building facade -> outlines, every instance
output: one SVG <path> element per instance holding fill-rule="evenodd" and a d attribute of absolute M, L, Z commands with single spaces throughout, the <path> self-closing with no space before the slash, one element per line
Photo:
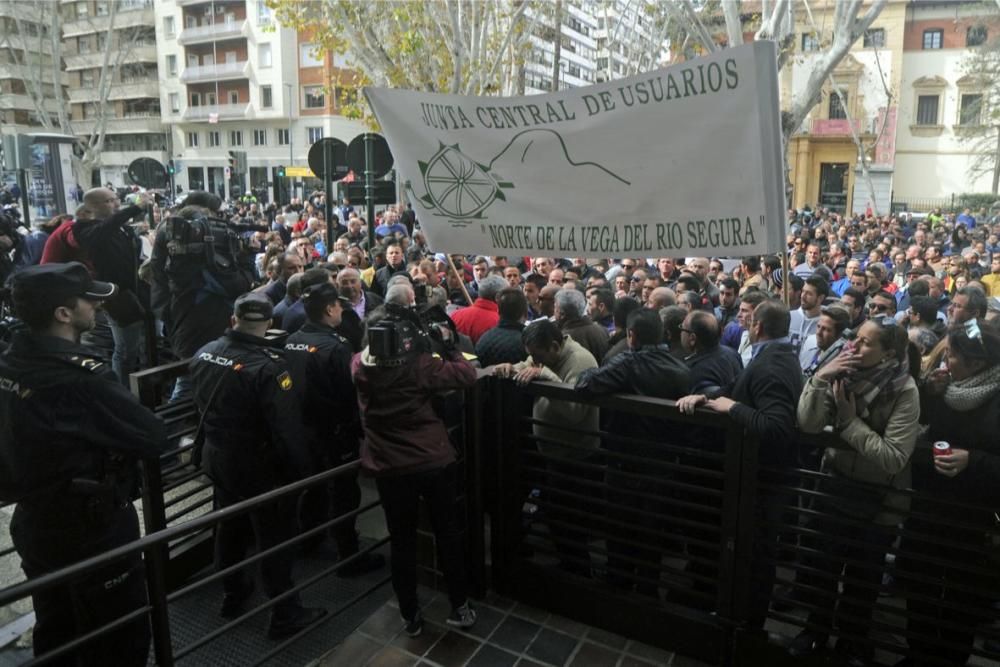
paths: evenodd
<path fill-rule="evenodd" d="M 332 56 L 318 56 L 315 45 L 292 30 L 278 25 L 263 0 L 162 0 L 156 3 L 155 27 L 161 71 L 160 96 L 162 119 L 171 133 L 177 184 L 184 190 L 204 189 L 228 198 L 238 196 L 250 189 L 260 197 L 286 199 L 289 195 L 277 173 L 280 166 L 305 166 L 309 147 L 322 137 L 334 137 L 349 142 L 364 127 L 338 114 L 337 100 L 324 92 L 338 80 Z M 229 168 L 231 152 L 246 151 L 247 174 L 232 173 Z"/>

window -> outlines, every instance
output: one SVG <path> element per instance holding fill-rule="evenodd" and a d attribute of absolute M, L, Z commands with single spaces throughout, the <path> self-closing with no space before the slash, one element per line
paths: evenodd
<path fill-rule="evenodd" d="M 312 145 L 323 138 L 323 127 L 307 127 L 307 141 L 308 145 Z"/>
<path fill-rule="evenodd" d="M 885 47 L 885 28 L 872 28 L 864 32 L 863 44 L 865 48 L 881 48 Z"/>
<path fill-rule="evenodd" d="M 163 30 L 165 37 L 171 38 L 175 36 L 175 20 L 173 16 L 166 16 L 163 20 Z"/>
<path fill-rule="evenodd" d="M 272 52 L 270 43 L 263 43 L 258 46 L 258 68 L 268 68 L 272 67 Z"/>
<path fill-rule="evenodd" d="M 268 85 L 260 87 L 260 102 L 261 108 L 267 109 L 273 107 L 272 91 L 272 87 Z"/>
<path fill-rule="evenodd" d="M 303 88 L 304 96 L 304 108 L 310 109 L 325 108 L 325 95 L 322 86 L 307 86 Z"/>
<path fill-rule="evenodd" d="M 168 76 L 173 77 L 177 77 L 177 59 L 176 55 L 168 55 L 166 58 L 166 67 Z"/>
<path fill-rule="evenodd" d="M 982 94 L 962 94 L 960 102 L 960 108 L 959 125 L 968 126 L 977 126 L 982 124 Z"/>
<path fill-rule="evenodd" d="M 177 114 L 180 112 L 179 97 L 179 93 L 169 93 L 169 106 L 172 114 Z"/>
<path fill-rule="evenodd" d="M 81 87 L 88 88 L 95 86 L 94 70 L 84 70 L 80 72 L 80 83 Z"/>
<path fill-rule="evenodd" d="M 839 95 L 835 91 L 831 91 L 829 95 L 828 119 L 847 119 L 846 107 L 847 102 L 847 93 L 842 91 Z"/>
<path fill-rule="evenodd" d="M 95 4 L 95 16 L 108 16 L 110 12 L 107 0 L 98 0 Z"/>
<path fill-rule="evenodd" d="M 930 29 L 923 32 L 923 50 L 938 49 L 942 49 L 943 29 Z"/>
<path fill-rule="evenodd" d="M 187 148 L 197 148 L 199 144 L 199 136 L 197 132 L 188 132 L 186 136 L 187 138 Z"/>
<path fill-rule="evenodd" d="M 228 104 L 233 105 L 239 104 L 240 100 L 239 99 L 239 92 L 235 90 L 230 90 L 228 94 Z"/>
<path fill-rule="evenodd" d="M 917 125 L 938 125 L 938 115 L 939 95 L 918 95 L 917 113 L 917 117 L 916 121 Z"/>
<path fill-rule="evenodd" d="M 316 67 L 323 66 L 324 63 L 321 54 L 313 54 L 317 47 L 315 44 L 299 44 L 299 51 L 300 67 Z"/>
<path fill-rule="evenodd" d="M 208 143 L 208 147 L 217 147 L 221 146 L 221 133 L 218 131 L 207 131 Z"/>
<path fill-rule="evenodd" d="M 257 26 L 268 25 L 272 22 L 272 15 L 271 10 L 267 5 L 265 0 L 257 0 Z"/>
<path fill-rule="evenodd" d="M 78 19 L 84 19 L 88 17 L 88 2 L 76 2 L 76 13 Z"/>
<path fill-rule="evenodd" d="M 77 52 L 80 54 L 86 54 L 90 53 L 91 49 L 91 45 L 90 41 L 89 36 L 82 36 L 77 38 Z"/>
<path fill-rule="evenodd" d="M 242 131 L 238 130 L 231 130 L 229 133 L 229 142 L 230 146 L 237 147 L 243 146 L 243 135 Z"/>
<path fill-rule="evenodd" d="M 988 32 L 986 26 L 980 24 L 980 25 L 971 26 L 967 29 L 966 40 L 966 46 L 971 47 L 981 45 L 987 41 Z"/>
<path fill-rule="evenodd" d="M 254 129 L 253 132 L 253 146 L 267 146 L 267 133 L 265 129 Z"/>
<path fill-rule="evenodd" d="M 289 133 L 288 129 L 277 129 L 277 145 L 289 145 Z"/>
<path fill-rule="evenodd" d="M 812 33 L 803 33 L 801 41 L 801 50 L 804 52 L 818 51 L 820 47 L 818 37 Z"/>

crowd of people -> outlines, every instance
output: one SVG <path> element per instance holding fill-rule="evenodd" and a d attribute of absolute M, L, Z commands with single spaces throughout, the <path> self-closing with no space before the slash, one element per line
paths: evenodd
<path fill-rule="evenodd" d="M 454 453 L 428 399 L 433 392 L 474 382 L 467 358 L 500 378 L 573 384 L 581 395 L 622 392 L 676 400 L 683 413 L 701 409 L 728 416 L 762 441 L 761 461 L 769 465 L 797 465 L 796 434 L 833 430 L 841 444 L 826 451 L 821 466 L 832 476 L 884 486 L 885 494 L 861 494 L 829 507 L 812 546 L 837 556 L 814 566 L 811 624 L 863 636 L 877 589 L 882 553 L 850 547 L 857 541 L 890 547 L 895 526 L 912 521 L 926 534 L 943 534 L 940 505 L 923 508 L 920 519 L 911 519 L 907 488 L 986 507 L 998 507 L 1000 398 L 1000 224 L 982 212 L 844 216 L 826 209 L 788 211 L 786 251 L 763 257 L 559 258 L 449 255 L 430 247 L 411 207 L 393 205 L 377 213 L 373 238 L 350 201 L 339 202 L 328 227 L 321 193 L 280 207 L 240 201 L 227 206 L 212 194 L 193 192 L 174 210 L 159 210 L 148 195 L 136 192 L 127 203 L 105 188 L 85 192 L 79 210 L 2 241 L 15 279 L 37 265 L 81 262 L 92 278 L 119 286 L 104 304 L 114 343 L 110 362 L 121 383 L 141 364 L 142 324 L 150 320 L 178 358 L 193 358 L 191 376 L 179 379 L 171 400 L 193 396 L 205 419 L 206 455 L 222 507 L 315 470 L 308 457 L 329 469 L 360 454 L 363 469 L 376 476 L 392 538 L 393 581 L 409 633 L 419 633 L 421 625 L 415 587 L 414 500 L 422 495 L 432 507 L 457 626 L 476 622 L 467 600 L 454 506 Z M 948 534 L 950 564 L 929 571 L 925 560 L 899 564 L 901 580 L 910 571 L 921 614 L 910 623 L 921 637 L 935 636 L 933 618 L 952 613 L 950 600 L 961 600 L 970 635 L 949 634 L 952 650 L 910 639 L 924 654 L 962 665 L 989 602 L 967 592 L 983 582 L 962 568 L 971 558 L 961 545 L 981 538 L 994 519 L 986 514 L 968 531 Z M 536 436 L 554 458 L 586 463 L 605 445 L 600 438 L 570 435 L 562 427 L 599 431 L 600 412 L 587 404 L 538 398 L 534 406 Z M 435 314 L 397 329 L 433 333 L 439 357 L 380 364 L 393 350 L 381 327 L 419 312 Z M 766 555 L 774 536 L 763 529 L 755 543 L 751 607 L 762 625 L 775 575 Z M 263 549 L 286 532 L 280 514 L 238 530 L 219 566 L 234 562 L 251 532 Z M 253 383 L 227 383 L 228 369 L 249 354 L 272 385 L 251 404 L 228 391 L 258 392 Z M 250 472 L 227 463 L 245 440 L 262 439 L 272 456 Z M 317 619 L 293 599 L 271 625 L 276 637 Z M 334 487 L 307 522 L 356 505 L 356 495 Z M 227 614 L 239 611 L 251 585 L 239 574 L 227 579 Z M 587 551 L 563 546 L 558 555 L 565 570 L 588 577 Z M 827 634 L 809 628 L 788 649 L 800 657 L 825 645 Z M 659 421 L 613 421 L 603 426 L 612 433 L 654 434 Z M 267 593 L 278 596 L 290 586 L 289 573 L 271 561 Z M 628 570 L 637 555 L 625 544 L 609 544 L 609 563 Z M 948 440 L 951 449 L 940 456 L 918 455 L 917 441 Z M 859 664 L 869 659 L 863 644 L 841 640 L 837 649 Z M 609 488 L 627 484 L 627 464 L 606 471 Z M 237 405 L 260 405 L 253 422 L 237 423 Z M 358 551 L 354 533 L 337 537 L 346 556 Z M 866 519 L 865 528 L 845 528 L 837 514 Z M 306 405 L 299 427 L 286 423 Z M 288 439 L 304 425 L 301 443 Z M 326 345 L 322 362 L 312 353 Z M 289 400 L 299 407 L 275 410 Z"/>

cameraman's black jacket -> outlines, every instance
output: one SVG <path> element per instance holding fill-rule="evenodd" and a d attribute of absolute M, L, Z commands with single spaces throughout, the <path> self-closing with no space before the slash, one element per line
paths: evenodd
<path fill-rule="evenodd" d="M 295 383 L 303 404 L 304 422 L 315 450 L 324 461 L 336 463 L 344 456 L 348 459 L 356 452 L 361 431 L 357 399 L 350 368 L 352 353 L 350 343 L 333 329 L 322 324 L 308 322 L 285 340 L 285 350 Z"/>
<path fill-rule="evenodd" d="M 203 467 L 216 483 L 228 491 L 245 497 L 256 495 L 313 473 L 316 469 L 304 435 L 300 401 L 281 344 L 234 330 L 228 330 L 222 337 L 202 347 L 192 359 L 191 366 L 195 403 L 204 417 L 205 442 L 203 456 Z"/>
<path fill-rule="evenodd" d="M 166 447 L 166 432 L 163 423 L 119 383 L 111 369 L 90 349 L 59 338 L 37 335 L 23 330 L 15 333 L 10 348 L 0 356 L 0 502 L 18 501 L 20 510 L 44 516 L 47 524 L 77 521 L 96 494 L 106 501 L 119 505 L 137 490 L 136 461 L 141 458 L 156 458 Z"/>

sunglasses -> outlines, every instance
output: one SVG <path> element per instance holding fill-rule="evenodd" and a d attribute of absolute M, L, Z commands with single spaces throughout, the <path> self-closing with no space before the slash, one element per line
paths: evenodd
<path fill-rule="evenodd" d="M 634 269 L 636 265 L 632 264 L 623 264 L 620 266 L 624 269 Z"/>
<path fill-rule="evenodd" d="M 881 312 L 887 312 L 889 309 L 889 307 L 883 304 L 873 303 L 868 303 L 867 308 L 870 310 Z"/>

